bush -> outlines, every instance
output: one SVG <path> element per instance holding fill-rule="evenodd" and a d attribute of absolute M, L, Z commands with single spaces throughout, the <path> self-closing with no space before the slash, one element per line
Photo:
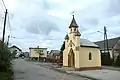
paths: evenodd
<path fill-rule="evenodd" d="M 12 65 L 11 61 L 13 58 L 13 56 L 10 52 L 7 46 L 1 42 L 0 47 L 1 45 L 0 52 L 0 72 L 3 71 L 3 72 L 6 71 L 4 72 L 9 71 L 9 68 L 11 71 L 12 66 L 10 65 Z"/>
<path fill-rule="evenodd" d="M 1 80 L 1 76 L 3 77 L 5 77 L 1 75 L 4 75 L 4 74 L 8 76 L 5 76 L 7 78 L 5 79 L 2 80 L 9 80 L 11 79 L 6 79 L 10 77 L 7 75 L 10 75 L 12 74 L 12 63 L 11 62 L 14 56 L 14 54 L 11 54 L 11 53 L 8 48 L 6 44 L 2 43 L 2 41 L 0 41 L 0 78 Z"/>
<path fill-rule="evenodd" d="M 115 66 L 116 64 L 116 66 L 120 66 L 120 55 L 118 55 L 116 62 Z"/>
<path fill-rule="evenodd" d="M 35 57 L 35 61 L 38 61 L 38 57 Z"/>
<path fill-rule="evenodd" d="M 0 72 L 0 80 L 12 80 L 12 73 Z"/>

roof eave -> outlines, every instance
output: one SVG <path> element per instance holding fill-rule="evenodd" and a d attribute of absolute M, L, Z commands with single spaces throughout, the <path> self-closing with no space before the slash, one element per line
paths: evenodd
<path fill-rule="evenodd" d="M 96 46 L 91 46 L 83 45 L 79 45 L 82 47 L 86 47 L 95 48 L 100 48 Z"/>
<path fill-rule="evenodd" d="M 74 26 L 70 25 L 69 28 L 76 27 L 74 28 L 78 28 L 78 26 Z"/>

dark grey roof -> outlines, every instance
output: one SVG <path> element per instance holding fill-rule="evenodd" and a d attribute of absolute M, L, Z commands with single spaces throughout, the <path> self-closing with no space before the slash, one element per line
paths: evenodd
<path fill-rule="evenodd" d="M 65 37 L 65 41 L 67 39 L 68 41 L 69 38 L 68 33 Z"/>
<path fill-rule="evenodd" d="M 46 49 L 48 48 L 44 48 L 34 47 L 36 48 L 31 47 L 28 49 Z"/>
<path fill-rule="evenodd" d="M 98 48 L 99 46 L 92 42 L 86 39 L 80 39 L 80 45 L 86 47 L 94 47 Z"/>
<path fill-rule="evenodd" d="M 92 42 L 86 39 L 80 39 L 80 46 L 83 47 L 90 47 L 99 48 L 99 46 Z M 64 41 L 61 47 L 61 51 L 63 51 L 65 48 L 65 43 Z"/>
<path fill-rule="evenodd" d="M 119 39 L 120 41 L 120 37 L 115 37 L 117 38 L 108 39 L 108 45 L 109 49 L 111 49 L 115 46 L 118 41 Z M 102 51 L 104 48 L 104 40 L 95 42 L 93 43 L 97 44 L 100 48 Z"/>
<path fill-rule="evenodd" d="M 78 28 L 78 26 L 75 20 L 74 16 L 73 14 L 73 18 L 69 27 L 69 28 L 74 27 Z"/>
<path fill-rule="evenodd" d="M 54 54 L 59 55 L 60 51 L 61 50 L 51 50 L 50 54 Z"/>
<path fill-rule="evenodd" d="M 14 45 L 11 47 L 9 48 L 16 48 L 20 51 L 23 51 L 21 49 Z"/>
<path fill-rule="evenodd" d="M 120 51 L 120 39 L 115 46 L 112 48 L 115 50 Z"/>

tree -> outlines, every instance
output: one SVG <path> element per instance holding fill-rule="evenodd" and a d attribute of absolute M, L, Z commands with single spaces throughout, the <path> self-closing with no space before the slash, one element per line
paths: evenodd
<path fill-rule="evenodd" d="M 39 49 L 35 49 L 36 52 L 39 56 L 39 60 L 40 62 L 40 58 L 43 54 L 44 56 L 43 50 L 38 48 Z"/>

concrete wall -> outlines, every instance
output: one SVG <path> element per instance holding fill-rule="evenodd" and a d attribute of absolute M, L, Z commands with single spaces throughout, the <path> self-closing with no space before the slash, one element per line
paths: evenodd
<path fill-rule="evenodd" d="M 113 58 L 112 51 L 113 50 L 109 50 L 110 54 L 110 57 Z M 104 50 L 100 51 L 103 53 L 104 53 Z M 105 52 L 107 52 L 106 50 Z"/>

